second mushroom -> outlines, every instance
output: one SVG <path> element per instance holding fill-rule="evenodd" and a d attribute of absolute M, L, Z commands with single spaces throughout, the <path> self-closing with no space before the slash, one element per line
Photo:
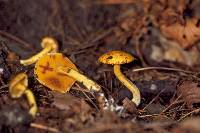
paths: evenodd
<path fill-rule="evenodd" d="M 17 75 L 10 81 L 9 86 L 9 92 L 12 98 L 19 98 L 23 95 L 25 94 L 27 98 L 28 102 L 31 107 L 29 111 L 30 115 L 31 114 L 34 118 L 38 110 L 37 104 L 34 96 L 31 90 L 29 89 L 28 88 L 28 78 L 26 74 L 25 73 L 21 73 Z"/>
<path fill-rule="evenodd" d="M 99 58 L 99 62 L 106 64 L 109 64 L 114 65 L 114 73 L 116 76 L 122 83 L 123 84 L 131 91 L 133 95 L 132 102 L 133 102 L 138 106 L 140 103 L 141 99 L 140 92 L 136 85 L 135 85 L 128 79 L 127 79 L 121 71 L 120 69 L 120 65 L 132 62 L 134 59 L 135 58 L 131 55 L 125 52 L 121 51 L 111 51 L 109 52 L 104 54 Z"/>
<path fill-rule="evenodd" d="M 81 83 L 91 92 L 97 94 L 98 98 L 102 99 L 102 101 L 100 101 L 100 104 L 103 104 L 103 108 L 106 108 L 107 104 L 107 100 L 105 97 L 103 92 L 102 91 L 100 86 L 95 82 L 79 72 L 75 65 L 66 57 L 63 54 L 59 53 L 48 53 L 39 59 L 36 63 L 35 67 L 34 72 L 38 81 L 45 86 L 52 90 L 54 90 L 63 93 L 69 91 L 73 84 L 77 81 Z"/>
<path fill-rule="evenodd" d="M 36 75 L 37 80 L 42 84 L 53 90 L 60 91 L 58 92 L 64 93 L 68 91 L 74 83 L 76 81 L 77 81 L 83 84 L 86 88 L 90 90 L 90 91 L 97 92 L 101 90 L 101 87 L 96 83 L 84 75 L 80 73 L 74 64 L 66 57 L 63 54 L 59 53 L 48 53 L 40 58 L 36 63 L 34 72 Z"/>
<path fill-rule="evenodd" d="M 30 65 L 34 63 L 40 58 L 46 54 L 50 52 L 57 52 L 58 50 L 58 45 L 57 41 L 53 38 L 49 37 L 44 37 L 42 40 L 41 45 L 43 49 L 43 50 L 38 53 L 35 55 L 27 59 L 21 60 L 20 61 L 21 64 L 25 66 L 26 66 Z"/>

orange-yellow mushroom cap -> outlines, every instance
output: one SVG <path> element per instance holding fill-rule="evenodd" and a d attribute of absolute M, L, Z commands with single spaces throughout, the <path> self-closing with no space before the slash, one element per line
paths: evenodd
<path fill-rule="evenodd" d="M 58 50 L 58 43 L 54 38 L 48 37 L 44 37 L 42 40 L 41 45 L 44 49 L 45 48 L 49 46 L 53 48 L 52 49 L 51 52 L 57 52 Z"/>
<path fill-rule="evenodd" d="M 140 104 L 141 98 L 139 89 L 128 79 L 123 74 L 120 69 L 120 65 L 123 64 L 129 63 L 133 61 L 134 59 L 135 58 L 131 55 L 125 52 L 121 51 L 112 51 L 108 52 L 104 54 L 99 58 L 99 62 L 106 64 L 110 64 L 114 65 L 114 72 L 116 76 L 122 83 L 123 84 L 131 91 L 133 95 L 132 102 L 133 102 L 138 106 Z"/>
<path fill-rule="evenodd" d="M 34 72 L 38 81 L 45 86 L 51 89 L 59 92 L 64 93 L 70 90 L 71 86 L 75 83 L 76 80 L 68 76 L 57 72 L 57 68 L 62 66 L 65 67 L 69 67 L 73 69 L 78 71 L 78 70 L 74 64 L 67 58 L 62 54 L 60 53 L 49 53 L 45 55 L 38 60 L 35 66 Z"/>
<path fill-rule="evenodd" d="M 111 51 L 109 52 L 108 52 L 104 54 L 99 58 L 99 62 L 106 64 L 110 64 L 114 65 L 117 64 L 121 65 L 119 64 L 124 64 L 132 62 L 134 59 L 134 57 L 128 53 L 121 51 Z"/>
<path fill-rule="evenodd" d="M 18 98 L 22 96 L 24 92 L 27 88 L 26 88 L 28 85 L 28 78 L 26 74 L 25 73 L 21 73 L 19 74 L 12 79 L 9 84 L 9 91 L 11 95 L 11 97 L 16 98 Z"/>

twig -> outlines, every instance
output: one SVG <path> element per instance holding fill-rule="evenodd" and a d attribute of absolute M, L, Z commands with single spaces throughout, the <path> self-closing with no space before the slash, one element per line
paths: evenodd
<path fill-rule="evenodd" d="M 62 132 L 58 130 L 58 129 L 50 127 L 47 127 L 47 126 L 35 123 L 31 123 L 30 125 L 31 127 L 40 129 L 50 131 L 48 132 L 60 133 Z"/>
<path fill-rule="evenodd" d="M 73 87 L 70 89 L 83 92 L 91 93 L 89 92 L 91 91 L 77 87 Z"/>
<path fill-rule="evenodd" d="M 182 95 L 179 95 L 172 103 L 161 112 L 162 113 L 166 112 L 172 105 L 176 104 L 179 99 Z"/>
<path fill-rule="evenodd" d="M 132 72 L 136 72 L 148 70 L 154 70 L 152 69 L 163 70 L 176 71 L 192 74 L 197 74 L 197 72 L 189 71 L 175 68 L 161 67 L 143 67 L 145 68 L 133 69 Z"/>
<path fill-rule="evenodd" d="M 138 118 L 142 118 L 149 117 L 159 116 L 161 114 L 147 114 L 149 115 L 144 115 L 138 116 Z"/>
<path fill-rule="evenodd" d="M 106 36 L 113 32 L 113 28 L 114 29 L 112 26 L 111 28 L 102 33 L 96 37 L 91 38 L 93 39 L 90 38 L 85 40 L 83 44 L 82 42 L 82 46 L 81 46 L 76 49 L 74 50 L 76 51 L 70 52 L 66 50 L 63 51 L 63 53 L 65 53 L 69 55 L 78 54 L 82 53 L 87 52 L 86 48 L 87 49 L 91 47 L 93 47 L 100 44 L 95 42 L 97 42 L 104 38 Z"/>
<path fill-rule="evenodd" d="M 97 106 L 91 99 L 84 91 L 80 89 L 80 90 L 90 102 L 96 109 L 98 112 L 99 110 L 99 108 Z M 82 88 L 77 84 L 75 85 L 79 88 Z"/>
<path fill-rule="evenodd" d="M 179 119 L 178 121 L 180 121 L 187 117 L 188 116 L 194 113 L 199 113 L 200 112 L 200 108 L 196 109 L 188 113 Z"/>
<path fill-rule="evenodd" d="M 113 32 L 114 28 L 115 27 L 111 27 L 111 28 L 102 33 L 98 36 L 95 38 L 91 40 L 90 39 L 88 40 L 84 43 L 83 42 L 83 46 L 77 49 L 81 50 L 89 48 L 95 45 L 95 41 L 96 42 L 100 40 L 109 34 Z"/>
<path fill-rule="evenodd" d="M 166 90 L 166 88 L 162 90 L 150 101 L 142 110 L 144 110 L 157 99 L 160 95 L 162 93 Z"/>
<path fill-rule="evenodd" d="M 32 45 L 26 42 L 18 37 L 15 36 L 11 34 L 4 31 L 0 30 L 0 35 L 1 35 L 10 39 L 20 44 L 21 44 L 22 47 L 28 50 L 30 50 L 34 52 L 36 52 L 34 48 L 33 49 Z"/>

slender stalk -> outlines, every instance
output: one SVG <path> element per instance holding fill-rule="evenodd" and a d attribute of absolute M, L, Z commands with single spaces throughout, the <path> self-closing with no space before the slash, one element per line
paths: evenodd
<path fill-rule="evenodd" d="M 133 102 L 138 106 L 140 104 L 141 98 L 139 89 L 128 79 L 127 79 L 121 71 L 120 69 L 120 65 L 114 65 L 114 72 L 116 76 L 122 83 L 124 85 L 131 91 L 133 95 L 132 102 Z"/>
<path fill-rule="evenodd" d="M 37 106 L 34 95 L 33 94 L 31 90 L 27 89 L 25 92 L 25 94 L 27 98 L 28 102 L 31 107 L 29 111 L 29 113 L 33 116 L 35 116 L 37 112 L 38 109 Z"/>
<path fill-rule="evenodd" d="M 28 59 L 22 60 L 20 60 L 20 63 L 24 65 L 25 66 L 26 66 L 30 65 L 34 63 L 40 58 L 44 55 L 50 52 L 51 52 L 52 48 L 52 46 L 48 46 L 46 47 L 41 51 L 37 54 Z"/>
<path fill-rule="evenodd" d="M 108 109 L 109 104 L 107 99 L 102 91 L 101 87 L 96 83 L 95 82 L 84 75 L 73 69 L 69 67 L 59 67 L 58 70 L 59 73 L 64 74 L 75 79 L 79 82 L 83 84 L 89 91 L 96 93 L 98 98 L 97 97 L 99 104 L 100 102 L 100 109 Z"/>
<path fill-rule="evenodd" d="M 58 73 L 59 72 L 66 75 L 71 77 L 75 79 L 79 82 L 83 84 L 85 87 L 91 91 L 98 92 L 101 90 L 101 87 L 96 83 L 84 75 L 73 69 L 69 67 L 59 67 L 58 69 Z"/>

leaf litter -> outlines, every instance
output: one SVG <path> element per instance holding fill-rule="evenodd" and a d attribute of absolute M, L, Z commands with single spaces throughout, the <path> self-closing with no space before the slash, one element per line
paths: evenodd
<path fill-rule="evenodd" d="M 198 126 L 196 126 L 199 121 L 199 75 L 200 67 L 198 42 L 199 44 L 199 29 L 198 27 L 199 15 L 198 1 L 186 1 L 160 0 L 152 1 L 148 0 L 138 1 L 120 1 L 104 0 L 103 3 L 87 0 L 74 2 L 73 0 L 48 2 L 48 1 L 27 3 L 26 1 L 20 0 L 19 2 L 3 1 L 0 4 L 3 10 L 0 13 L 1 22 L 0 23 L 0 38 L 1 42 L 0 51 L 0 58 L 2 71 L 0 74 L 0 111 L 4 119 L 8 121 L 10 117 L 7 113 L 19 113 L 15 117 L 24 119 L 21 121 L 11 121 L 4 123 L 2 118 L 0 122 L 0 132 L 80 132 L 151 132 L 199 132 Z M 60 51 L 64 53 L 71 58 L 82 71 L 101 85 L 106 97 L 113 97 L 118 105 L 123 105 L 126 109 L 121 116 L 114 112 L 97 110 L 98 102 L 92 94 L 82 89 L 82 85 L 79 89 L 71 89 L 68 94 L 56 94 L 45 87 L 38 83 L 33 74 L 33 66 L 24 67 L 19 64 L 19 59 L 30 57 L 33 51 L 40 51 L 39 41 L 45 35 L 50 35 L 56 38 L 61 45 Z M 137 57 L 137 62 L 128 65 L 124 65 L 122 70 L 125 75 L 140 88 L 142 96 L 142 101 L 138 109 L 127 99 L 132 97 L 131 93 L 122 86 L 115 77 L 110 66 L 106 66 L 97 62 L 98 57 L 104 53 L 111 50 L 123 50 L 132 54 Z M 39 108 L 39 113 L 33 121 L 26 114 L 29 107 L 25 102 L 25 98 L 14 100 L 8 95 L 8 83 L 12 76 L 25 71 L 29 77 L 29 86 L 35 95 Z M 149 67 L 155 67 L 148 70 L 133 71 L 136 69 L 148 68 Z M 167 68 L 165 69 L 154 69 L 157 68 Z M 18 9 L 22 8 L 24 12 Z M 31 9 L 29 5 L 33 5 Z M 178 32 L 174 32 L 175 28 Z M 122 101 L 125 97 L 126 101 Z"/>

